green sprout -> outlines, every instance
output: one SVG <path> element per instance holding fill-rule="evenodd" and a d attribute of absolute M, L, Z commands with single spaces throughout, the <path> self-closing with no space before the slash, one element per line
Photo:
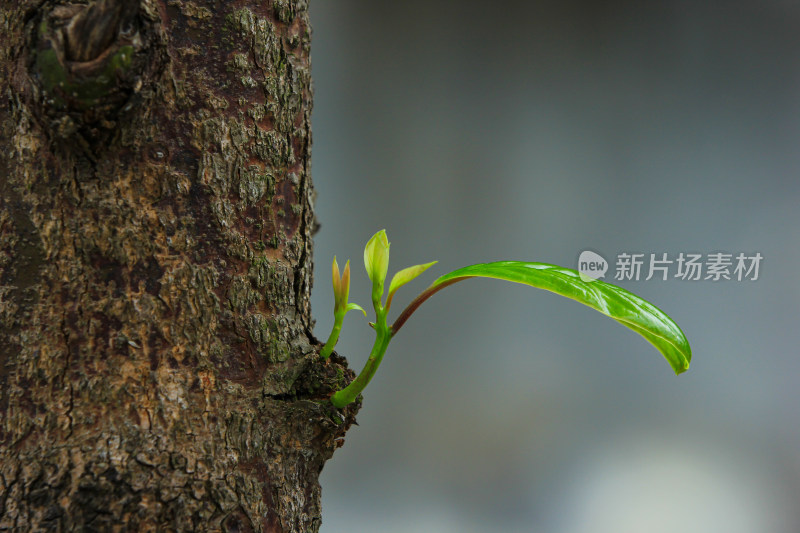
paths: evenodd
<path fill-rule="evenodd" d="M 348 386 L 334 393 L 330 398 L 334 406 L 342 408 L 353 402 L 369 383 L 381 362 L 391 340 L 419 306 L 440 290 L 460 281 L 478 277 L 499 279 L 523 284 L 553 292 L 587 305 L 638 333 L 654 346 L 665 358 L 676 374 L 687 371 L 691 360 L 691 347 L 678 325 L 654 305 L 617 286 L 597 280 L 582 278 L 577 271 L 545 263 L 506 261 L 478 264 L 455 270 L 438 278 L 403 310 L 392 324 L 388 326 L 387 317 L 393 297 L 398 288 L 413 280 L 437 262 L 416 265 L 399 271 L 392 278 L 385 304 L 383 303 L 384 285 L 388 269 L 390 244 L 384 229 L 370 239 L 365 248 L 364 255 L 365 266 L 372 285 L 372 301 L 376 316 L 375 322 L 369 324 L 375 329 L 376 339 L 363 370 Z M 323 358 L 328 357 L 337 342 L 345 312 L 354 309 L 364 310 L 356 305 L 347 303 L 349 288 L 349 261 L 345 268 L 345 274 L 339 279 L 338 267 L 334 258 L 335 324 L 329 340 L 320 353 Z"/>
<path fill-rule="evenodd" d="M 335 256 L 332 266 L 332 277 L 335 302 L 334 309 L 334 325 L 331 333 L 326 343 L 320 352 L 320 356 L 324 359 L 328 358 L 332 352 L 338 340 L 345 315 L 348 311 L 355 310 L 360 310 L 366 318 L 366 311 L 358 305 L 354 303 L 348 303 L 350 280 L 350 270 L 349 259 L 346 263 L 343 273 L 340 275 L 339 267 Z"/>

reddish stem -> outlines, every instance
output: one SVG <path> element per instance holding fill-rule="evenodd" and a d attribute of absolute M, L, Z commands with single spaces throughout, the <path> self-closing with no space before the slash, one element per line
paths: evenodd
<path fill-rule="evenodd" d="M 471 278 L 476 276 L 464 276 L 451 279 L 440 284 L 430 287 L 418 295 L 400 314 L 391 327 L 391 335 L 394 336 L 418 307 L 434 294 L 446 287 L 460 281 Z"/>

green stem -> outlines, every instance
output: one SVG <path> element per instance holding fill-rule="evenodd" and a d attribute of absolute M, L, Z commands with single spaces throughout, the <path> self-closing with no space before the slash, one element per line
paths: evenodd
<path fill-rule="evenodd" d="M 346 387 L 334 393 L 331 399 L 332 404 L 339 408 L 343 408 L 353 402 L 368 384 L 374 375 L 382 360 L 392 336 L 391 331 L 386 321 L 386 309 L 381 309 L 377 313 L 375 328 L 376 332 L 376 339 L 367 362 L 359 375 Z"/>
<path fill-rule="evenodd" d="M 345 313 L 342 313 L 340 317 L 338 313 L 335 316 L 335 323 L 328 339 L 320 352 L 320 358 L 326 359 L 330 356 L 338 340 L 341 330 Z"/>

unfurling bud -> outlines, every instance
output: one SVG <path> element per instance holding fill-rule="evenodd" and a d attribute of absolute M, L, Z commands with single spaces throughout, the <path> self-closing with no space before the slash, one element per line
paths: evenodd
<path fill-rule="evenodd" d="M 349 259 L 346 263 L 343 273 L 340 274 L 339 267 L 336 258 L 334 257 L 332 268 L 332 280 L 335 302 L 334 315 L 343 317 L 346 312 L 356 309 L 363 312 L 366 317 L 366 313 L 359 305 L 352 303 L 348 303 L 350 280 L 350 272 Z"/>
<path fill-rule="evenodd" d="M 346 305 L 349 292 L 349 259 L 346 263 L 345 270 L 346 280 L 344 279 L 345 277 L 341 275 L 336 257 L 334 256 L 332 267 L 332 282 L 335 301 L 335 311 L 337 311 Z"/>
<path fill-rule="evenodd" d="M 320 352 L 320 356 L 324 359 L 328 358 L 337 342 L 342 325 L 343 320 L 347 312 L 353 310 L 360 310 L 366 317 L 366 312 L 361 307 L 354 303 L 348 303 L 350 280 L 350 272 L 349 259 L 346 263 L 343 273 L 340 274 L 338 263 L 335 256 L 332 265 L 332 281 L 335 305 L 334 306 L 334 326 L 328 340 Z"/>
<path fill-rule="evenodd" d="M 383 294 L 384 283 L 388 270 L 390 244 L 386 235 L 385 230 L 381 230 L 372 237 L 368 242 L 364 251 L 364 257 L 365 267 L 368 275 L 373 284 L 372 295 L 373 304 L 378 307 Z"/>

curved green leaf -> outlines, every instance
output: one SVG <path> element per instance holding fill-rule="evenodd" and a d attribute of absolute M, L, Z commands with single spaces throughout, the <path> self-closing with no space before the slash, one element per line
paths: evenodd
<path fill-rule="evenodd" d="M 364 314 L 365 318 L 367 315 L 366 311 L 361 307 L 358 305 L 354 303 L 348 303 L 346 307 L 345 308 L 345 312 L 348 312 L 352 310 L 356 310 L 360 311 Z"/>
<path fill-rule="evenodd" d="M 691 359 L 691 348 L 685 336 L 676 323 L 654 305 L 619 287 L 602 281 L 583 281 L 577 271 L 549 264 L 509 261 L 473 265 L 456 270 L 438 278 L 425 293 L 431 294 L 451 283 L 473 277 L 495 278 L 528 285 L 553 292 L 584 304 L 612 318 L 641 335 L 660 351 L 678 375 L 688 369 Z"/>
<path fill-rule="evenodd" d="M 390 307 L 391 300 L 394 294 L 400 287 L 416 278 L 417 277 L 430 267 L 439 261 L 434 261 L 432 262 L 408 267 L 396 273 L 392 279 L 389 287 L 386 308 Z"/>

